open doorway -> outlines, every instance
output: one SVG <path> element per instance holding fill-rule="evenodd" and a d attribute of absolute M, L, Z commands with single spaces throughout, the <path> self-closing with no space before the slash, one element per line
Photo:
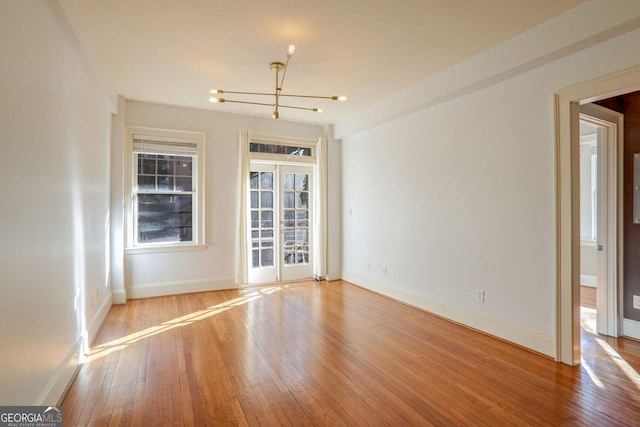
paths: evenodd
<path fill-rule="evenodd" d="M 579 179 L 580 183 L 580 309 L 583 327 L 590 332 L 615 337 L 619 335 L 620 315 L 619 300 L 618 243 L 619 219 L 618 208 L 618 152 L 622 149 L 621 144 L 619 124 L 623 123 L 623 115 L 615 111 L 593 104 L 584 104 L 580 108 Z"/>
<path fill-rule="evenodd" d="M 637 67 L 561 90 L 556 95 L 558 175 L 558 323 L 557 360 L 572 365 L 581 364 L 580 272 L 580 175 L 579 171 L 580 121 L 583 108 L 601 100 L 640 89 L 640 67 Z M 619 327 L 611 335 L 629 335 L 627 325 L 628 286 L 623 286 L 623 277 L 626 277 L 627 235 L 623 231 L 623 211 L 623 180 L 622 171 L 628 171 L 627 167 L 623 167 L 623 154 L 630 147 L 622 145 L 622 135 L 627 133 L 626 112 L 624 121 L 621 114 L 606 120 L 617 125 L 618 132 L 609 140 L 616 142 L 608 146 L 617 148 L 617 153 L 608 154 L 608 165 L 612 162 L 620 166 L 609 185 L 616 183 L 608 192 L 609 196 L 615 197 L 615 202 L 608 201 L 607 206 L 618 210 L 608 215 L 608 222 L 616 221 L 615 243 L 605 245 L 609 250 L 607 265 L 616 267 L 609 268 L 607 274 L 617 274 L 616 293 L 608 294 L 607 307 L 615 306 L 618 310 L 606 310 L 608 327 Z M 597 294 L 596 305 L 600 306 L 602 302 Z M 622 315 L 624 311 L 624 332 L 622 328 Z M 624 196 L 625 205 L 630 198 Z"/>
<path fill-rule="evenodd" d="M 597 245 L 598 223 L 598 150 L 598 126 L 585 119 L 581 118 L 580 123 L 580 151 L 579 156 L 580 168 L 580 310 L 583 328 L 595 333 L 597 328 L 596 324 L 597 302 Z"/>

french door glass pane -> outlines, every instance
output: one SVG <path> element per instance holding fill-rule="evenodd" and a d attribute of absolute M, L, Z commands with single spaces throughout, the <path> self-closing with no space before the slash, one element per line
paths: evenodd
<path fill-rule="evenodd" d="M 308 208 L 309 192 L 305 191 L 303 191 L 297 193 L 297 199 L 296 208 L 306 209 Z"/>
<path fill-rule="evenodd" d="M 264 208 L 273 208 L 273 191 L 262 191 L 261 189 L 261 207 Z"/>
<path fill-rule="evenodd" d="M 283 223 L 284 227 L 293 227 L 295 224 L 295 219 L 296 211 L 294 210 L 285 210 L 284 213 Z"/>
<path fill-rule="evenodd" d="M 286 209 L 294 208 L 294 203 L 295 193 L 293 192 L 286 191 L 285 193 L 284 191 L 283 202 L 283 207 Z"/>
<path fill-rule="evenodd" d="M 262 210 L 261 213 L 261 227 L 266 228 L 272 228 L 273 226 L 273 210 Z"/>
<path fill-rule="evenodd" d="M 261 252 L 262 263 L 262 267 L 269 267 L 274 265 L 273 249 L 262 249 Z"/>
<path fill-rule="evenodd" d="M 260 188 L 263 189 L 267 189 L 272 190 L 273 188 L 273 184 L 274 174 L 271 172 L 261 172 L 260 177 L 261 175 L 261 179 Z"/>
<path fill-rule="evenodd" d="M 294 174 L 286 174 L 285 177 L 283 185 L 283 189 L 286 190 L 294 190 Z"/>

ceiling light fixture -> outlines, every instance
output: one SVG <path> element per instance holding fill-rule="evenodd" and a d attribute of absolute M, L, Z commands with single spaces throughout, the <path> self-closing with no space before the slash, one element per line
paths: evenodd
<path fill-rule="evenodd" d="M 214 89 L 210 92 L 212 96 L 208 99 L 210 103 L 223 103 L 225 102 L 275 107 L 271 117 L 279 120 L 279 108 L 286 108 L 312 111 L 321 113 L 323 109 L 288 105 L 280 105 L 280 97 L 306 98 L 317 99 L 325 99 L 337 101 L 347 101 L 347 96 L 320 96 L 287 94 L 283 94 L 282 89 L 289 61 L 295 49 L 295 45 L 290 45 L 287 52 L 286 63 L 278 62 L 271 62 L 270 69 L 276 73 L 275 90 L 273 93 L 250 92 L 242 91 L 230 91 L 219 89 Z M 274 96 L 276 101 L 272 103 L 232 100 L 216 96 L 220 94 L 248 95 L 267 96 Z M 279 76 L 282 71 L 282 77 Z"/>

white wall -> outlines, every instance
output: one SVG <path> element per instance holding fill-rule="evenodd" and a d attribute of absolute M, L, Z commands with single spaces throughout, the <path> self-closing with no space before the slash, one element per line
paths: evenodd
<path fill-rule="evenodd" d="M 581 285 L 596 286 L 597 272 L 597 248 L 595 242 L 588 242 L 582 241 L 580 247 L 580 261 Z"/>
<path fill-rule="evenodd" d="M 386 118 L 372 124 L 371 118 L 355 117 L 338 126 L 343 137 L 343 278 L 555 357 L 556 299 L 556 204 L 554 91 L 640 63 L 640 31 L 635 30 L 573 54 L 495 81 L 463 95 L 458 91 L 425 104 L 423 108 L 391 121 Z M 501 53 L 521 55 L 523 47 L 517 41 L 499 47 Z M 475 302 L 476 290 L 485 290 L 485 303 Z M 466 63 L 466 73 L 473 74 L 477 68 L 473 59 Z"/>
<path fill-rule="evenodd" d="M 113 105 L 67 31 L 54 10 L 54 2 L 34 1 L 2 1 L 0 5 L 0 51 L 3 57 L 0 72 L 0 190 L 0 232 L 1 240 L 0 271 L 0 402 L 4 405 L 56 404 L 77 365 L 83 335 L 91 341 L 110 306 L 111 296 L 107 266 L 110 124 Z"/>
<path fill-rule="evenodd" d="M 342 177 L 341 173 L 342 167 L 342 149 L 341 142 L 333 139 L 333 126 L 327 126 L 326 131 L 328 138 L 328 202 L 327 210 L 328 216 L 328 269 L 327 273 L 330 281 L 341 279 L 342 267 L 342 253 L 341 249 L 342 245 Z"/>
<path fill-rule="evenodd" d="M 239 128 L 247 128 L 256 133 L 293 137 L 314 138 L 323 136 L 325 130 L 323 126 L 296 123 L 202 110 L 132 101 L 126 101 L 126 125 L 205 132 L 206 137 L 205 182 L 205 217 L 207 250 L 201 251 L 176 252 L 145 254 L 125 254 L 125 277 L 128 298 L 133 298 L 174 293 L 216 289 L 227 289 L 236 287 L 234 279 L 235 232 L 236 222 L 237 136 Z M 339 194 L 335 196 L 335 188 L 340 185 L 340 156 L 339 143 L 331 142 L 329 155 L 330 181 L 334 190 L 329 198 L 339 207 Z M 331 219 L 332 230 L 339 229 L 339 209 Z M 330 243 L 338 254 L 341 238 L 332 234 L 333 238 Z M 330 271 L 340 272 L 339 259 L 331 259 Z"/>

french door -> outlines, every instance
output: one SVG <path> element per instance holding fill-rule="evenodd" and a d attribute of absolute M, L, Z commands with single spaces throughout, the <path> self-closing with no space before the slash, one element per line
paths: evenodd
<path fill-rule="evenodd" d="M 252 164 L 250 175 L 250 199 L 248 216 L 250 223 L 250 230 L 248 234 L 249 266 L 249 284 L 256 284 L 305 279 L 311 277 L 313 270 L 313 233 L 312 228 L 313 206 L 313 167 L 269 164 Z"/>

